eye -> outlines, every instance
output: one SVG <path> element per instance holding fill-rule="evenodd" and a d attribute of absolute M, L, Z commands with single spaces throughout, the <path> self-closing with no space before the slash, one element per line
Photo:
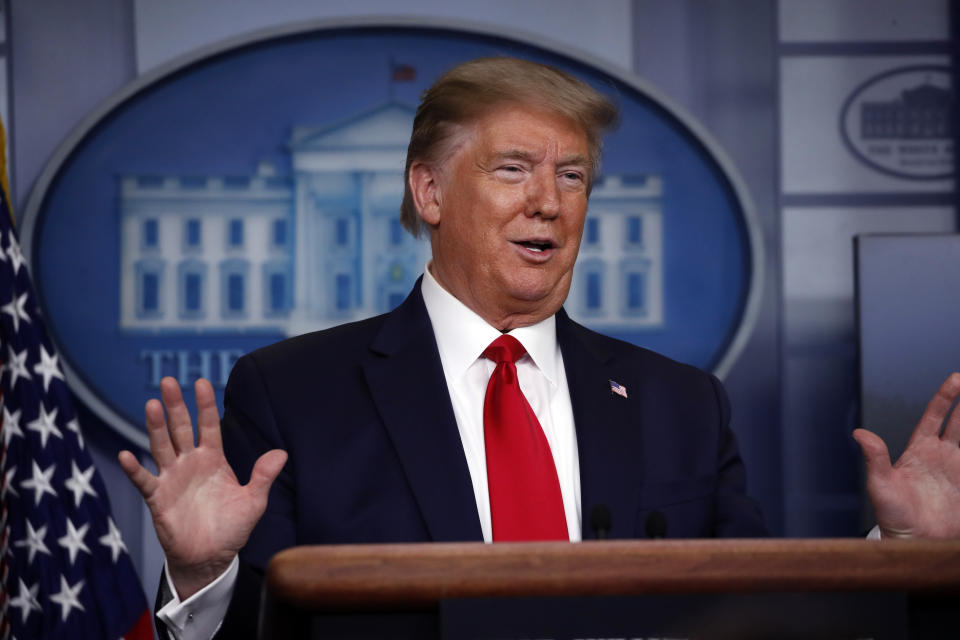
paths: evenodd
<path fill-rule="evenodd" d="M 580 172 L 576 171 L 565 171 L 560 174 L 561 179 L 571 184 L 578 184 L 583 183 L 584 179 L 584 174 Z"/>
<path fill-rule="evenodd" d="M 522 166 L 514 164 L 500 166 L 496 169 L 496 173 L 504 180 L 512 182 L 518 182 L 523 179 L 525 171 Z"/>

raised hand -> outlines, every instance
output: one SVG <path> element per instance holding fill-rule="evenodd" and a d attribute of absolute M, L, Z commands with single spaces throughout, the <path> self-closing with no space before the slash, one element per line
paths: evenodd
<path fill-rule="evenodd" d="M 130 451 L 120 451 L 120 465 L 143 496 L 151 513 L 158 537 L 166 555 L 167 568 L 182 601 L 211 582 L 228 567 L 266 508 L 269 488 L 286 462 L 287 454 L 281 450 L 272 450 L 262 455 L 255 464 L 248 485 L 241 486 L 224 456 L 221 437 L 219 417 L 212 386 L 203 378 L 195 383 L 198 436 L 195 447 L 192 422 L 177 381 L 168 377 L 161 381 L 162 404 L 154 398 L 147 402 L 145 410 L 150 449 L 158 469 L 157 477 L 143 467 Z"/>
<path fill-rule="evenodd" d="M 960 373 L 952 373 L 930 401 L 899 460 L 891 466 L 888 449 L 880 437 L 864 429 L 855 430 L 853 436 L 861 447 L 866 462 L 867 486 L 883 538 L 908 537 L 960 538 L 960 423 L 960 409 L 954 409 L 941 435 L 941 427 L 960 391 Z"/>

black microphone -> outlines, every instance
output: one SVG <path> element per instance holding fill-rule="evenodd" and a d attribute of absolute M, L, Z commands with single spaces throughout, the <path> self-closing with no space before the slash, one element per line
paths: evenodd
<path fill-rule="evenodd" d="M 666 518 L 662 512 L 658 510 L 652 510 L 646 518 L 645 527 L 647 536 L 651 539 L 661 539 L 666 537 L 667 531 L 667 522 Z"/>
<path fill-rule="evenodd" d="M 601 540 L 607 538 L 612 525 L 612 519 L 610 510 L 608 506 L 603 504 L 598 504 L 592 509 L 591 516 L 591 525 L 595 533 L 596 539 Z"/>

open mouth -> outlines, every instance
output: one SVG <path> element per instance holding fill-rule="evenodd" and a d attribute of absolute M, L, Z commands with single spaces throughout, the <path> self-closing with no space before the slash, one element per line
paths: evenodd
<path fill-rule="evenodd" d="M 539 253 L 552 249 L 553 247 L 552 243 L 548 242 L 528 241 L 520 241 L 515 243 L 529 250 Z"/>

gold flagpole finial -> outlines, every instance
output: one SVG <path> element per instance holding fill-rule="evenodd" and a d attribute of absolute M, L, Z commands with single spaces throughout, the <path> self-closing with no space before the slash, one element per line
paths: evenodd
<path fill-rule="evenodd" d="M 6 150 L 7 146 L 7 141 L 4 123 L 0 119 L 0 185 L 12 223 L 16 227 L 16 221 L 13 212 L 12 199 L 11 201 L 8 177 L 8 167 Z"/>

